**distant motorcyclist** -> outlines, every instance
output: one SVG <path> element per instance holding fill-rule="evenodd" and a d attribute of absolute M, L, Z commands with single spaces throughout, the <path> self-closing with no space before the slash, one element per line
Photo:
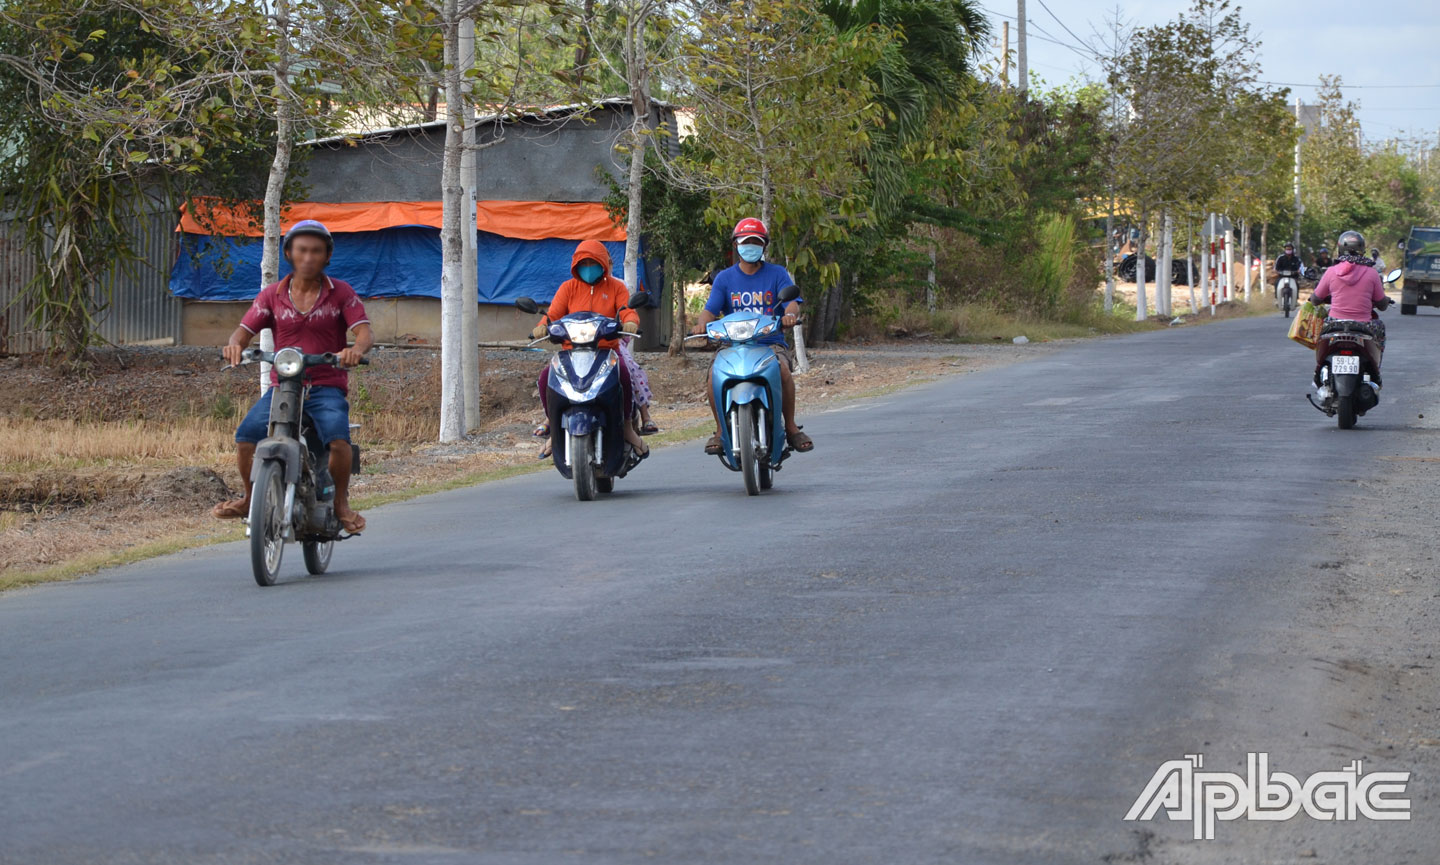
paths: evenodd
<path fill-rule="evenodd" d="M 1374 262 L 1375 271 L 1383 276 L 1386 272 L 1386 264 L 1381 256 L 1379 248 L 1371 247 L 1369 256 Z"/>
<path fill-rule="evenodd" d="M 1324 274 L 1311 299 L 1314 304 L 1326 303 L 1330 305 L 1321 334 L 1336 330 L 1338 322 L 1362 322 L 1364 330 L 1372 335 L 1382 357 L 1385 344 L 1385 327 L 1373 310 L 1387 308 L 1391 301 L 1385 296 L 1383 282 L 1374 267 L 1374 261 L 1364 255 L 1365 243 L 1363 236 L 1355 231 L 1346 231 L 1340 235 L 1338 246 L 1341 256 Z M 1376 389 L 1380 387 L 1379 362 L 1377 358 L 1374 382 Z M 1323 360 L 1317 348 L 1317 379 Z"/>
<path fill-rule="evenodd" d="M 1278 301 L 1282 284 L 1286 278 L 1283 274 L 1287 272 L 1298 275 L 1303 272 L 1303 265 L 1301 259 L 1295 253 L 1295 246 L 1291 243 L 1285 243 L 1283 254 L 1275 259 L 1274 270 L 1278 275 L 1276 282 L 1276 296 Z"/>
<path fill-rule="evenodd" d="M 1294 245 L 1290 243 L 1285 243 L 1282 255 L 1278 257 L 1275 262 L 1274 268 L 1276 272 L 1289 271 L 1299 273 L 1302 268 L 1302 263 L 1300 258 L 1295 253 L 1295 249 Z"/>
<path fill-rule="evenodd" d="M 1330 250 L 1326 247 L 1322 246 L 1316 253 L 1313 267 L 1315 272 L 1314 277 L 1318 279 L 1322 276 L 1325 270 L 1334 265 L 1335 261 L 1331 257 Z"/>

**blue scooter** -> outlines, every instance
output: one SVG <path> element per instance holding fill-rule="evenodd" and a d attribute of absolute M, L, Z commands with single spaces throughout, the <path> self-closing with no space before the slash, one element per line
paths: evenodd
<path fill-rule="evenodd" d="M 773 475 L 792 452 L 787 440 L 783 412 L 783 393 L 780 363 L 771 346 L 759 344 L 758 340 L 779 331 L 782 325 L 780 316 L 741 310 L 708 323 L 705 334 L 692 337 L 706 339 L 721 345 L 712 366 L 710 385 L 722 419 L 720 460 L 730 470 L 742 473 L 747 493 L 753 496 L 773 487 Z M 780 308 L 800 295 L 797 287 L 790 286 L 780 292 L 777 304 Z"/>
<path fill-rule="evenodd" d="M 574 481 L 577 500 L 593 501 L 598 493 L 612 493 L 615 479 L 623 477 L 641 461 L 623 435 L 623 424 L 631 422 L 633 409 L 623 406 L 619 364 L 623 362 L 617 351 L 597 347 L 600 341 L 627 337 L 617 319 L 590 312 L 577 312 L 550 323 L 547 335 L 534 342 L 571 343 L 571 348 L 556 352 L 549 364 L 547 405 L 553 463 L 561 475 Z M 517 299 L 514 306 L 532 315 L 541 312 L 535 301 L 524 297 Z M 649 300 L 643 291 L 629 298 L 629 307 L 644 306 Z"/>

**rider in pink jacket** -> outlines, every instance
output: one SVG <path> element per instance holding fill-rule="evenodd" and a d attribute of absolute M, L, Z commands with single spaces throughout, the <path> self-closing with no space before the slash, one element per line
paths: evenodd
<path fill-rule="evenodd" d="M 1363 236 L 1354 231 L 1346 231 L 1340 235 L 1338 247 L 1341 254 L 1337 262 L 1326 270 L 1311 299 L 1316 304 L 1328 302 L 1330 306 L 1322 333 L 1340 328 L 1330 326 L 1337 322 L 1361 322 L 1364 329 L 1372 335 L 1378 351 L 1375 355 L 1375 387 L 1380 385 L 1379 368 L 1385 345 L 1385 327 L 1372 310 L 1386 308 L 1389 304 L 1380 275 L 1374 268 L 1374 261 L 1364 256 L 1365 244 Z M 1322 347 L 1317 346 L 1316 384 L 1323 359 Z"/>
<path fill-rule="evenodd" d="M 1372 264 L 1363 264 L 1348 260 L 1349 256 L 1342 256 L 1340 261 L 1326 271 L 1314 293 L 1314 301 L 1331 303 L 1327 318 L 1354 321 L 1371 321 L 1373 317 L 1372 309 L 1376 304 L 1383 303 L 1385 297 L 1382 279 Z"/>

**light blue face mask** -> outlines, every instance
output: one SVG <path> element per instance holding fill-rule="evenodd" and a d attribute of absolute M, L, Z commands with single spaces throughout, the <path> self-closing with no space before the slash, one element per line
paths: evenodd
<path fill-rule="evenodd" d="M 582 264 L 578 269 L 579 278 L 585 283 L 593 285 L 604 275 L 604 266 L 592 263 L 590 264 Z"/>
<path fill-rule="evenodd" d="M 738 246 L 738 253 L 740 258 L 747 263 L 754 263 L 760 261 L 764 255 L 764 246 L 760 244 L 742 244 Z"/>

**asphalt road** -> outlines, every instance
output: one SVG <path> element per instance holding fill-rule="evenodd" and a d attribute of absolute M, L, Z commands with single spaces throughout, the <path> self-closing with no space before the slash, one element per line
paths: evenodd
<path fill-rule="evenodd" d="M 1379 451 L 1400 444 L 1435 393 L 1433 351 L 1440 318 L 1392 316 L 1384 403 L 1347 434 L 1303 402 L 1310 355 L 1287 341 L 1279 316 L 1086 342 L 1013 366 L 961 376 L 804 418 L 817 450 L 788 461 L 772 492 L 756 499 L 696 443 L 659 451 L 603 503 L 581 504 L 553 471 L 372 510 L 365 537 L 337 548 L 331 575 L 306 579 L 297 547 L 287 551 L 288 582 L 268 590 L 252 584 L 244 546 L 230 543 L 0 596 L 0 863 L 1082 863 L 1184 859 L 1190 826 L 1121 820 L 1160 762 L 1203 750 L 1226 767 L 1265 747 L 1299 774 L 1340 768 L 1339 755 L 1306 749 L 1326 707 L 1303 676 L 1277 675 L 1255 636 L 1312 600 L 1298 573 L 1326 543 L 1325 514 L 1363 507 L 1363 489 L 1330 481 L 1369 472 Z M 1381 849 L 1421 850 L 1412 861 L 1434 862 L 1434 818 L 1403 824 L 1330 824 Z M 1265 700 L 1236 699 L 1235 676 Z"/>

